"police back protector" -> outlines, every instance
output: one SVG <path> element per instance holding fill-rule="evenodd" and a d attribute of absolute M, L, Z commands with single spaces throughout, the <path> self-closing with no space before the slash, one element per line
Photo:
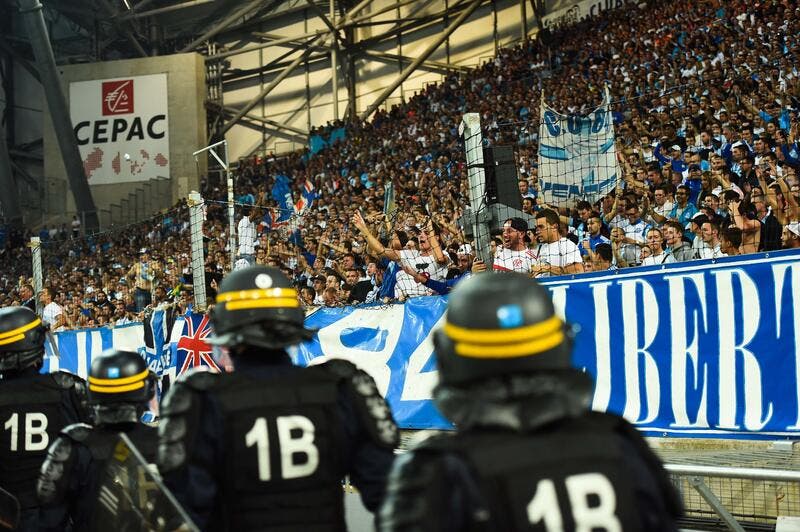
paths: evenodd
<path fill-rule="evenodd" d="M 339 377 L 318 366 L 305 369 L 296 368 L 270 380 L 258 379 L 242 373 L 227 374 L 216 379 L 211 394 L 219 400 L 224 421 L 225 463 L 216 465 L 224 477 L 227 521 L 230 530 L 313 531 L 344 530 L 341 453 L 343 444 L 342 422 L 337 405 Z"/>
<path fill-rule="evenodd" d="M 639 530 L 639 519 L 635 502 L 634 487 L 624 471 L 624 461 L 638 458 L 623 455 L 619 438 L 607 424 L 586 417 L 561 421 L 532 433 L 501 431 L 475 432 L 433 439 L 422 444 L 422 449 L 456 454 L 463 457 L 472 470 L 488 511 L 473 523 L 473 530 L 518 531 L 583 530 Z"/>
<path fill-rule="evenodd" d="M 78 378 L 65 373 L 54 373 L 0 381 L 0 420 L 2 431 L 0 435 L 0 480 L 4 488 L 18 498 L 23 509 L 37 507 L 36 482 L 49 445 L 54 442 L 63 426 L 80 420 L 78 416 L 82 408 L 73 388 Z"/>

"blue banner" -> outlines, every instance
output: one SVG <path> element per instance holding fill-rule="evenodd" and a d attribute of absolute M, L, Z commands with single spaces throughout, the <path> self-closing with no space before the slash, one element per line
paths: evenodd
<path fill-rule="evenodd" d="M 765 254 L 581 275 L 545 280 L 558 312 L 577 328 L 574 363 L 595 377 L 592 408 L 622 414 L 647 434 L 663 436 L 780 439 L 800 439 L 800 251 L 784 251 Z M 390 404 L 402 428 L 449 428 L 430 399 L 438 378 L 430 333 L 443 322 L 446 305 L 445 297 L 421 297 L 399 305 L 365 307 L 321 308 L 305 319 L 308 326 L 319 330 L 314 339 L 291 350 L 297 364 L 317 363 L 331 357 L 348 359 L 372 375 Z M 56 333 L 61 358 L 48 356 L 44 370 L 64 369 L 85 377 L 92 357 L 109 347 L 143 351 L 143 324 Z M 176 352 L 180 341 L 204 355 L 202 323 L 195 337 L 185 333 L 185 318 L 177 317 L 170 338 L 170 352 Z M 170 366 L 153 368 L 174 376 L 176 356 L 171 356 Z"/>
<path fill-rule="evenodd" d="M 574 363 L 596 378 L 592 408 L 621 414 L 648 434 L 662 436 L 794 439 L 800 436 L 800 252 L 787 251 L 768 254 L 581 275 L 573 279 L 555 278 L 545 281 L 559 312 L 577 327 Z M 318 338 L 296 350 L 297 363 L 304 364 L 320 356 L 350 359 L 373 375 L 403 428 L 445 428 L 449 426 L 430 403 L 431 391 L 437 380 L 430 332 L 443 316 L 446 298 L 425 296 L 394 307 L 322 309 L 307 318 L 308 325 L 319 329 Z"/>

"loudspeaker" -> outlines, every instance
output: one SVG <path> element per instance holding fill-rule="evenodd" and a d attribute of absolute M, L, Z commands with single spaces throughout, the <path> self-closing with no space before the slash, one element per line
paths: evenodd
<path fill-rule="evenodd" d="M 487 200 L 488 205 L 499 203 L 518 210 L 522 209 L 521 195 L 519 191 L 517 169 L 515 163 L 513 150 L 511 146 L 496 146 L 483 149 Z"/>

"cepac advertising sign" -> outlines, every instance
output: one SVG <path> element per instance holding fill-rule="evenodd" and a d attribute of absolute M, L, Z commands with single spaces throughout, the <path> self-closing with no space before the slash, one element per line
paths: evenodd
<path fill-rule="evenodd" d="M 70 82 L 70 111 L 75 134 L 83 162 L 85 173 L 91 185 L 141 181 L 170 176 L 169 154 L 167 74 L 156 74 L 115 79 Z"/>

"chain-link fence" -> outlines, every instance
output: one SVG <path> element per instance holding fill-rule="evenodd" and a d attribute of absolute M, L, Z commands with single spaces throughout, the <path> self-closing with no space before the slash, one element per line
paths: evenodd
<path fill-rule="evenodd" d="M 163 304 L 185 305 L 191 303 L 193 262 L 191 253 L 189 208 L 185 201 L 142 221 L 91 234 L 85 234 L 79 225 L 33 239 L 31 245 L 33 252 L 28 266 L 33 276 L 33 284 L 45 321 L 56 323 L 55 328 L 86 328 L 140 321 L 148 310 Z M 202 260 L 196 264 L 202 267 Z"/>

